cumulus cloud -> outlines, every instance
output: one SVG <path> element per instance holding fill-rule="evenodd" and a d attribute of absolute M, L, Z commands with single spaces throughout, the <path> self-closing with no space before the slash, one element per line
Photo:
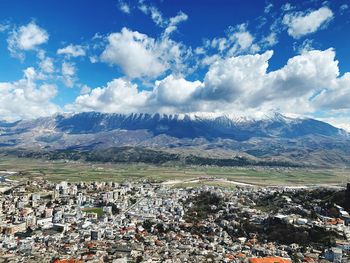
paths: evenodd
<path fill-rule="evenodd" d="M 123 113 L 138 112 L 142 111 L 144 105 L 150 93 L 146 91 L 139 92 L 136 84 L 134 84 L 122 78 L 118 78 L 120 79 L 115 79 L 110 82 L 108 82 L 106 86 L 93 89 L 90 93 L 78 96 L 74 104 L 68 105 L 67 108 L 68 110 L 79 111 L 88 111 L 113 112 Z"/>
<path fill-rule="evenodd" d="M 147 35 L 131 31 L 124 27 L 120 33 L 113 33 L 108 36 L 108 44 L 101 56 L 101 60 L 110 64 L 120 66 L 125 74 L 131 77 L 156 77 L 165 71 L 169 66 L 162 60 L 160 51 L 157 47 L 156 40 L 147 36 Z"/>
<path fill-rule="evenodd" d="M 328 110 L 350 110 L 350 73 L 348 72 L 334 82 L 333 85 L 330 85 L 326 88 L 314 99 L 314 103 L 320 108 L 325 108 Z"/>
<path fill-rule="evenodd" d="M 192 50 L 180 42 L 176 42 L 170 38 L 171 34 L 177 30 L 179 24 L 187 20 L 189 16 L 180 10 L 175 17 L 165 18 L 156 6 L 146 4 L 143 0 L 138 2 L 138 7 L 145 15 L 150 15 L 155 24 L 164 29 L 160 36 L 156 38 L 151 37 L 147 35 L 124 27 L 121 31 L 109 34 L 106 39 L 107 44 L 99 58 L 100 61 L 113 65 L 117 65 L 128 78 L 139 78 L 154 79 L 164 74 L 170 69 L 175 75 L 185 70 L 190 71 L 192 70 L 190 65 L 185 65 L 184 61 L 190 58 Z M 98 59 L 96 56 L 90 56 L 90 61 L 95 64 Z"/>
<path fill-rule="evenodd" d="M 74 57 L 85 56 L 86 52 L 84 47 L 80 45 L 75 45 L 71 44 L 63 48 L 61 48 L 57 50 L 57 54 L 62 55 L 64 55 L 68 57 Z"/>
<path fill-rule="evenodd" d="M 38 57 L 40 61 L 39 64 L 39 66 L 43 73 L 53 73 L 54 71 L 54 66 L 53 59 L 49 57 L 48 58 L 43 50 L 40 50 L 38 53 Z"/>
<path fill-rule="evenodd" d="M 249 90 L 254 89 L 258 86 L 258 82 L 262 80 L 268 66 L 268 61 L 272 55 L 272 51 L 269 51 L 261 55 L 250 55 L 231 57 L 217 61 L 209 67 L 207 74 L 205 76 L 204 83 L 205 87 L 199 93 L 200 98 L 206 100 L 219 100 L 233 102 L 242 96 L 244 92 L 249 92 Z"/>
<path fill-rule="evenodd" d="M 184 46 L 167 38 L 162 38 L 157 40 L 139 32 L 123 28 L 120 32 L 110 34 L 107 39 L 108 43 L 100 57 L 102 61 L 110 64 L 119 66 L 128 77 L 135 78 L 147 77 L 148 78 L 154 78 L 161 75 L 170 68 L 176 70 L 180 68 L 182 59 L 187 54 Z"/>
<path fill-rule="evenodd" d="M 321 27 L 326 25 L 327 23 L 333 19 L 333 14 L 332 10 L 327 7 L 321 7 L 320 9 L 308 12 L 294 12 L 286 14 L 283 18 L 282 23 L 288 27 L 288 34 L 293 37 L 297 39 L 301 37 L 315 32 L 321 28 Z"/>
<path fill-rule="evenodd" d="M 264 83 L 264 87 L 261 91 L 257 93 L 256 99 L 260 104 L 269 101 L 283 100 L 287 103 L 289 99 L 300 98 L 309 99 L 321 90 L 330 86 L 336 81 L 339 74 L 338 63 L 335 59 L 335 52 L 331 49 L 323 51 L 315 50 L 305 52 L 288 60 L 287 64 L 282 68 L 267 74 Z"/>
<path fill-rule="evenodd" d="M 53 73 L 54 71 L 54 67 L 52 58 L 46 57 L 40 62 L 40 68 L 44 71 L 42 72 L 49 73 Z"/>
<path fill-rule="evenodd" d="M 58 107 L 50 101 L 56 96 L 57 92 L 56 86 L 51 84 L 37 84 L 37 81 L 40 80 L 40 75 L 36 72 L 34 68 L 30 67 L 24 70 L 23 78 L 15 82 L 0 82 L 0 117 L 9 120 L 24 119 L 51 115 L 60 110 Z"/>
<path fill-rule="evenodd" d="M 253 47 L 254 36 L 247 30 L 247 24 L 241 24 L 234 27 L 230 27 L 227 31 L 227 37 L 219 38 L 214 38 L 210 43 L 210 47 L 216 49 L 220 52 L 224 52 L 228 54 L 229 56 L 236 55 L 243 52 L 248 52 L 251 48 L 255 49 L 256 48 L 255 44 Z"/>
<path fill-rule="evenodd" d="M 192 106 L 194 93 L 203 85 L 200 81 L 188 81 L 181 77 L 170 75 L 165 78 L 155 82 L 153 90 L 149 91 L 145 90 L 139 90 L 138 86 L 130 81 L 123 78 L 115 79 L 110 82 L 104 87 L 99 87 L 91 90 L 89 93 L 80 95 L 73 104 L 67 106 L 67 109 L 75 111 L 90 111 L 113 112 L 129 113 L 134 112 L 159 112 L 168 113 L 193 111 L 197 107 L 193 105 Z"/>
<path fill-rule="evenodd" d="M 198 89 L 203 84 L 198 80 L 193 82 L 185 80 L 184 78 L 178 77 L 174 77 L 172 74 L 161 80 L 155 82 L 155 88 L 152 95 L 156 98 L 157 103 L 163 106 L 173 106 L 186 105 L 192 102 L 193 95 Z"/>
<path fill-rule="evenodd" d="M 283 67 L 274 71 L 268 72 L 269 61 L 273 53 L 272 51 L 268 51 L 262 54 L 237 56 L 218 60 L 209 67 L 204 79 L 204 86 L 196 92 L 196 98 L 207 102 L 214 102 L 213 106 L 217 107 L 217 101 L 221 101 L 221 105 L 222 109 L 241 110 L 245 108 L 268 111 L 271 110 L 278 110 L 291 113 L 299 113 L 312 112 L 314 109 L 314 105 L 310 100 L 322 90 L 333 85 L 337 80 L 339 74 L 338 63 L 335 59 L 335 52 L 331 49 L 323 51 L 307 51 L 288 60 L 287 64 Z"/>
<path fill-rule="evenodd" d="M 62 64 L 61 70 L 63 83 L 68 87 L 70 88 L 74 86 L 74 84 L 76 77 L 75 78 L 76 70 L 75 65 L 72 63 L 64 61 Z"/>
<path fill-rule="evenodd" d="M 254 38 L 251 33 L 247 30 L 247 26 L 246 24 L 242 24 L 238 26 L 229 30 L 230 33 L 229 38 L 230 42 L 234 44 L 233 45 L 229 51 L 228 53 L 231 55 L 236 54 L 241 51 L 246 51 L 250 49 L 254 52 L 258 51 L 259 50 L 258 46 L 253 44 Z"/>
<path fill-rule="evenodd" d="M 277 44 L 278 43 L 277 34 L 275 32 L 271 32 L 270 34 L 265 37 L 263 37 L 260 41 L 260 45 L 264 47 L 271 47 Z"/>
<path fill-rule="evenodd" d="M 324 109 L 327 105 L 324 101 L 330 102 L 330 98 L 333 98 L 333 103 L 329 107 L 334 109 L 337 105 L 346 107 L 346 101 L 348 101 L 349 88 L 348 76 L 339 77 L 339 73 L 338 62 L 335 58 L 335 52 L 332 48 L 323 51 L 317 50 L 313 50 L 305 51 L 300 55 L 290 58 L 285 66 L 274 71 L 268 71 L 269 61 L 272 56 L 272 51 L 268 51 L 262 54 L 237 56 L 221 59 L 210 66 L 205 76 L 203 86 L 196 91 L 193 99 L 198 100 L 205 101 L 206 105 L 213 110 L 219 107 L 223 110 L 240 111 L 243 109 L 251 109 L 267 111 L 272 110 L 278 110 L 284 112 L 301 114 L 313 112 Z M 217 101 L 221 103 L 218 107 Z"/>
<path fill-rule="evenodd" d="M 80 90 L 80 94 L 83 95 L 85 95 L 91 92 L 92 89 L 88 86 L 87 85 L 83 85 Z"/>
<path fill-rule="evenodd" d="M 24 56 L 21 51 L 35 50 L 41 45 L 47 42 L 49 38 L 47 31 L 40 27 L 34 22 L 30 22 L 28 25 L 22 26 L 17 29 L 13 30 L 7 40 L 8 44 L 8 48 L 12 55 L 18 57 L 23 58 Z"/>
<path fill-rule="evenodd" d="M 268 71 L 269 61 L 273 55 L 273 51 L 267 51 L 261 54 L 249 55 L 241 55 L 218 59 L 208 69 L 203 81 L 190 81 L 172 74 L 161 80 L 155 81 L 153 89 L 148 91 L 140 91 L 137 85 L 128 80 L 122 79 L 113 80 L 105 87 L 93 89 L 89 94 L 80 96 L 71 107 L 78 111 L 85 110 L 94 110 L 108 112 L 157 112 L 172 113 L 195 112 L 223 112 L 227 113 L 269 111 L 274 110 L 292 114 L 299 114 L 312 113 L 318 110 L 325 110 L 329 108 L 350 109 L 347 103 L 350 98 L 349 84 L 350 80 L 350 74 L 339 77 L 338 62 L 335 58 L 335 53 L 333 49 L 323 50 L 309 50 L 289 59 L 285 66 L 273 71 Z"/>

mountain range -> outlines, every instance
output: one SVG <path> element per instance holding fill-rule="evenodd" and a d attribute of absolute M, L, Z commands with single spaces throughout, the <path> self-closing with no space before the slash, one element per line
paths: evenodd
<path fill-rule="evenodd" d="M 72 114 L 59 114 L 54 116 L 14 122 L 0 122 L 0 152 L 35 157 L 84 159 L 101 161 L 141 161 L 159 163 L 173 161 L 185 161 L 191 164 L 211 164 L 224 165 L 251 164 L 305 166 L 331 166 L 344 167 L 350 165 L 350 137 L 348 133 L 327 123 L 308 118 L 291 118 L 278 113 L 271 114 L 258 119 L 233 117 L 226 115 L 204 114 L 179 114 L 175 115 L 157 114 L 112 114 L 93 112 Z"/>

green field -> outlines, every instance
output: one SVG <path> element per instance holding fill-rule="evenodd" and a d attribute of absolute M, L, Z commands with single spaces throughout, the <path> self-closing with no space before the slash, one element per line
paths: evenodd
<path fill-rule="evenodd" d="M 216 187 L 223 188 L 231 190 L 235 189 L 236 186 L 235 185 L 222 182 L 206 180 L 202 180 L 198 182 L 187 182 L 189 183 L 183 182 L 184 183 L 175 184 L 171 187 L 176 188 L 188 188 L 188 187 L 192 188 L 196 188 L 206 186 L 211 186 Z"/>
<path fill-rule="evenodd" d="M 187 180 L 192 178 L 205 177 L 225 178 L 229 180 L 260 185 L 277 185 L 316 184 L 335 184 L 344 183 L 350 180 L 350 170 L 333 169 L 321 170 L 291 169 L 261 168 L 221 167 L 187 166 L 188 167 L 167 166 L 160 166 L 141 164 L 103 164 L 79 163 L 59 161 L 47 161 L 34 159 L 2 157 L 0 160 L 0 170 L 17 171 L 21 174 L 9 177 L 9 179 L 18 180 L 31 180 L 46 179 L 53 182 L 66 181 L 76 182 L 83 181 L 114 181 L 119 182 L 141 180 L 145 179 L 158 182 L 172 180 Z"/>
<path fill-rule="evenodd" d="M 82 211 L 88 213 L 96 213 L 98 217 L 100 217 L 104 214 L 103 209 L 99 207 L 94 207 L 96 208 L 83 208 Z"/>

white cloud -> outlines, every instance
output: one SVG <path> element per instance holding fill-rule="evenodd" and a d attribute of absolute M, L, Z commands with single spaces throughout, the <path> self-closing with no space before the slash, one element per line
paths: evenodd
<path fill-rule="evenodd" d="M 76 77 L 75 78 L 76 70 L 75 65 L 72 63 L 71 63 L 64 61 L 62 64 L 61 70 L 63 83 L 68 87 L 70 88 L 74 86 L 74 84 Z"/>
<path fill-rule="evenodd" d="M 52 73 L 54 72 L 54 68 L 53 59 L 49 57 L 48 58 L 43 50 L 40 50 L 38 53 L 38 57 L 40 61 L 39 64 L 39 66 L 43 73 Z"/>
<path fill-rule="evenodd" d="M 273 55 L 273 51 L 267 51 L 261 54 L 235 56 L 224 58 L 217 58 L 214 63 L 210 65 L 203 82 L 199 81 L 190 81 L 172 74 L 161 80 L 155 81 L 153 90 L 147 91 L 142 91 L 138 89 L 137 85 L 124 79 L 118 79 L 108 83 L 106 87 L 92 89 L 90 93 L 78 97 L 74 104 L 69 107 L 77 111 L 88 110 L 94 110 L 106 112 L 153 112 L 174 113 L 195 112 L 254 113 L 258 112 L 279 111 L 288 114 L 312 114 L 318 111 L 343 110 L 350 111 L 350 72 L 339 77 L 338 62 L 335 58 L 335 53 L 333 49 L 323 50 L 306 50 L 301 54 L 289 59 L 285 66 L 273 71 L 268 71 L 269 61 Z"/>
<path fill-rule="evenodd" d="M 318 92 L 325 88 L 333 85 L 339 74 L 338 63 L 335 59 L 335 52 L 331 49 L 323 51 L 315 50 L 302 52 L 302 54 L 289 59 L 286 65 L 281 69 L 271 72 L 266 75 L 266 79 L 264 83 L 264 89 L 259 92 L 257 99 L 261 102 L 268 100 L 281 100 L 286 102 L 290 99 L 299 98 L 304 98 L 308 100 Z"/>
<path fill-rule="evenodd" d="M 74 104 L 67 105 L 67 109 L 73 111 L 89 111 L 112 112 L 126 113 L 133 112 L 142 112 L 143 107 L 150 93 L 146 91 L 139 92 L 136 84 L 133 84 L 125 79 L 119 78 L 107 83 L 106 87 L 96 88 L 92 90 L 89 94 L 81 95 L 77 97 Z"/>
<path fill-rule="evenodd" d="M 61 55 L 65 55 L 68 57 L 74 57 L 85 56 L 86 52 L 84 47 L 80 45 L 75 45 L 71 44 L 63 48 L 57 50 L 57 54 Z"/>
<path fill-rule="evenodd" d="M 277 34 L 275 32 L 271 32 L 270 34 L 265 37 L 261 39 L 260 44 L 261 46 L 266 47 L 271 47 L 277 44 L 278 43 Z"/>
<path fill-rule="evenodd" d="M 211 48 L 217 49 L 220 52 L 222 52 L 226 50 L 229 44 L 228 39 L 224 38 L 226 37 L 222 37 L 220 38 L 214 38 L 211 42 L 210 44 Z"/>
<path fill-rule="evenodd" d="M 295 12 L 286 14 L 283 18 L 282 23 L 288 27 L 288 34 L 293 37 L 297 39 L 301 37 L 315 32 L 325 25 L 331 20 L 333 19 L 333 14 L 332 10 L 327 7 L 321 7 L 320 9 L 309 12 Z"/>
<path fill-rule="evenodd" d="M 120 11 L 124 12 L 122 13 L 130 14 L 131 10 L 130 11 L 130 6 L 125 2 L 120 0 L 119 3 L 118 8 L 119 6 Z"/>
<path fill-rule="evenodd" d="M 192 97 L 198 88 L 202 86 L 202 83 L 198 80 L 193 82 L 185 80 L 184 78 L 174 77 L 172 74 L 161 80 L 155 82 L 154 96 L 155 96 L 158 103 L 162 106 L 173 106 L 180 105 L 185 106 L 191 102 Z"/>
<path fill-rule="evenodd" d="M 323 51 L 306 51 L 300 55 L 290 59 L 284 67 L 275 71 L 267 72 L 269 61 L 272 55 L 272 51 L 268 51 L 262 54 L 238 56 L 218 60 L 210 66 L 204 80 L 204 87 L 200 88 L 196 93 L 196 99 L 203 100 L 209 102 L 214 102 L 212 109 L 217 106 L 217 101 L 220 101 L 222 109 L 241 110 L 247 108 L 270 110 L 277 109 L 291 113 L 296 113 L 313 111 L 313 105 L 309 100 L 323 89 L 333 85 L 339 74 L 338 63 L 335 59 L 335 52 L 330 49 Z"/>
<path fill-rule="evenodd" d="M 183 45 L 175 42 L 167 38 L 162 38 L 157 40 L 139 32 L 135 31 L 131 31 L 127 28 L 123 28 L 120 33 L 113 33 L 108 36 L 108 44 L 100 57 L 101 61 L 114 65 L 118 65 L 126 75 L 132 78 L 142 78 L 140 77 L 154 78 L 161 75 L 170 68 L 174 70 L 181 68 L 182 60 L 187 51 Z"/>
<path fill-rule="evenodd" d="M 83 85 L 81 88 L 80 93 L 81 95 L 85 95 L 91 92 L 92 89 L 88 86 L 87 85 Z"/>
<path fill-rule="evenodd" d="M 28 25 L 22 26 L 17 29 L 13 30 L 7 40 L 8 44 L 8 48 L 12 55 L 18 57 L 22 58 L 25 56 L 20 52 L 22 51 L 35 50 L 39 46 L 47 42 L 49 38 L 47 31 L 41 28 L 34 23 L 36 22 L 30 22 Z"/>
<path fill-rule="evenodd" d="M 276 110 L 288 113 L 302 114 L 314 112 L 325 107 L 315 103 L 315 99 L 322 90 L 333 87 L 343 79 L 338 77 L 339 73 L 338 62 L 335 58 L 335 52 L 331 49 L 323 51 L 315 50 L 305 52 L 288 60 L 287 64 L 283 67 L 275 71 L 267 72 L 268 67 L 272 52 L 268 51 L 262 54 L 239 56 L 219 60 L 210 66 L 204 81 L 204 86 L 196 92 L 196 98 L 207 102 L 207 108 L 210 112 L 220 106 L 223 111 L 241 111 L 245 109 L 250 109 L 266 111 Z M 221 102 L 218 107 L 218 101 Z"/>
<path fill-rule="evenodd" d="M 339 73 L 338 62 L 335 58 L 335 52 L 331 49 L 323 51 L 317 50 L 306 50 L 301 54 L 290 59 L 285 66 L 277 70 L 268 72 L 269 61 L 272 55 L 272 51 L 268 51 L 262 54 L 234 56 L 222 59 L 218 58 L 209 67 L 204 79 L 203 85 L 198 87 L 190 100 L 190 104 L 194 106 L 192 110 L 199 111 L 203 110 L 208 111 L 234 112 L 251 111 L 269 111 L 274 110 L 292 114 L 300 114 L 311 113 L 325 108 L 324 106 L 316 104 L 316 98 L 321 91 L 330 87 L 335 87 L 341 80 Z M 348 99 L 344 98 L 344 105 Z"/>
<path fill-rule="evenodd" d="M 188 18 L 187 14 L 184 13 L 180 11 L 175 17 L 170 18 L 167 26 L 164 32 L 164 35 L 168 36 L 169 35 L 173 32 L 177 30 L 177 25 L 182 22 L 186 21 Z"/>
<path fill-rule="evenodd" d="M 231 43 L 234 43 L 233 47 L 230 49 L 229 54 L 234 55 L 232 54 L 237 54 L 237 52 L 243 51 L 247 50 L 253 46 L 254 37 L 252 35 L 248 30 L 247 32 L 247 26 L 246 24 L 242 24 L 235 28 L 231 30 L 229 38 Z"/>
<path fill-rule="evenodd" d="M 74 76 L 76 71 L 74 65 L 74 64 L 66 62 L 63 62 L 62 65 L 62 73 L 63 75 Z"/>
<path fill-rule="evenodd" d="M 314 49 L 313 47 L 314 41 L 309 39 L 305 39 L 300 46 L 295 46 L 294 49 L 300 53 L 302 53 L 306 51 L 309 51 Z"/>
<path fill-rule="evenodd" d="M 54 67 L 52 58 L 46 57 L 40 62 L 40 68 L 44 71 L 42 72 L 49 73 L 53 73 L 54 71 Z"/>
<path fill-rule="evenodd" d="M 154 89 L 151 91 L 140 91 L 137 85 L 123 78 L 115 79 L 108 83 L 107 83 L 106 87 L 100 87 L 93 89 L 89 92 L 79 96 L 73 104 L 67 105 L 67 109 L 74 111 L 90 111 L 113 112 L 120 112 L 124 113 L 137 112 L 161 112 L 165 113 L 182 112 L 186 112 L 194 110 L 195 106 L 190 104 L 193 102 L 193 95 L 203 84 L 199 81 L 190 82 L 183 78 L 170 75 L 163 79 L 155 82 Z"/>
<path fill-rule="evenodd" d="M 320 108 L 325 108 L 328 110 L 350 110 L 350 73 L 348 72 L 341 77 L 335 81 L 334 81 L 333 85 L 330 85 L 323 90 L 314 100 L 314 103 Z"/>
<path fill-rule="evenodd" d="M 156 77 L 163 73 L 168 67 L 167 63 L 162 60 L 160 51 L 157 47 L 156 40 L 136 31 L 134 32 L 124 27 L 120 33 L 113 33 L 108 36 L 108 44 L 101 56 L 101 60 L 110 64 L 120 66 L 124 73 L 129 76 L 134 78 L 137 77 Z"/>
<path fill-rule="evenodd" d="M 145 14 L 147 15 L 151 15 L 151 17 L 154 23 L 159 26 L 164 27 L 166 22 L 166 21 L 163 17 L 162 13 L 155 7 L 153 6 L 149 6 L 144 3 L 144 1 L 140 1 L 138 8 Z"/>
<path fill-rule="evenodd" d="M 320 120 L 329 123 L 334 126 L 340 128 L 341 128 L 349 132 L 350 132 L 350 111 L 346 111 L 340 114 L 336 114 L 333 116 L 318 118 Z"/>
<path fill-rule="evenodd" d="M 146 5 L 144 1 L 139 1 L 139 5 L 138 7 L 144 14 L 149 15 L 150 15 L 154 23 L 160 27 L 165 28 L 164 32 L 164 36 L 168 36 L 172 33 L 177 30 L 177 25 L 182 22 L 187 21 L 188 17 L 188 15 L 181 11 L 179 11 L 177 15 L 168 19 L 163 17 L 162 13 L 154 6 L 150 5 Z"/>
<path fill-rule="evenodd" d="M 227 31 L 225 37 L 215 38 L 211 40 L 206 40 L 203 47 L 204 51 L 204 56 L 201 63 L 203 65 L 207 65 L 217 60 L 218 57 L 229 57 L 242 54 L 253 54 L 257 52 L 261 49 L 259 45 L 267 46 L 267 41 L 274 42 L 276 41 L 275 36 L 271 34 L 268 39 L 262 40 L 258 43 L 254 43 L 255 37 L 249 32 L 247 28 L 247 24 L 241 24 L 234 27 L 229 27 Z"/>
<path fill-rule="evenodd" d="M 60 110 L 56 105 L 50 101 L 56 96 L 57 90 L 54 84 L 45 84 L 38 85 L 36 82 L 40 77 L 33 67 L 25 69 L 23 78 L 15 82 L 0 82 L 0 117 L 9 120 L 24 119 L 51 115 Z"/>
<path fill-rule="evenodd" d="M 90 56 L 89 59 L 92 64 L 94 64 L 98 62 L 99 61 L 98 56 L 92 55 L 94 56 Z"/>
<path fill-rule="evenodd" d="M 260 86 L 268 66 L 268 61 L 272 55 L 272 51 L 269 51 L 261 55 L 251 55 L 231 57 L 217 61 L 210 66 L 204 80 L 204 88 L 201 89 L 199 93 L 199 97 L 204 100 L 216 100 L 232 102 L 242 97 L 243 94 Z"/>

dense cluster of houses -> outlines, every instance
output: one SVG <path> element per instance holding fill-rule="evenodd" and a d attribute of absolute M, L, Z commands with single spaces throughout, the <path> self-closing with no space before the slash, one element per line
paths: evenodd
<path fill-rule="evenodd" d="M 270 188 L 238 186 L 234 189 L 228 189 L 208 186 L 179 188 L 145 182 L 123 183 L 108 182 L 54 183 L 46 181 L 33 181 L 14 184 L 0 195 L 0 262 L 86 262 L 259 262 L 349 262 L 347 257 L 350 250 L 350 239 L 349 214 L 339 205 L 333 204 L 337 212 L 337 217 L 330 217 L 322 214 L 322 206 L 315 201 L 313 211 L 294 202 L 292 193 L 299 190 L 280 187 Z M 289 243 L 279 239 L 273 240 L 261 231 L 280 225 L 302 229 L 301 233 L 318 228 L 335 235 L 334 242 L 327 244 L 310 242 L 306 244 L 297 242 Z M 281 197 L 282 201 L 277 211 L 260 208 L 257 203 L 262 199 L 273 194 Z M 203 194 L 214 194 L 221 201 L 217 204 L 202 204 L 199 208 L 196 199 Z M 207 212 L 199 218 L 200 209 Z"/>

